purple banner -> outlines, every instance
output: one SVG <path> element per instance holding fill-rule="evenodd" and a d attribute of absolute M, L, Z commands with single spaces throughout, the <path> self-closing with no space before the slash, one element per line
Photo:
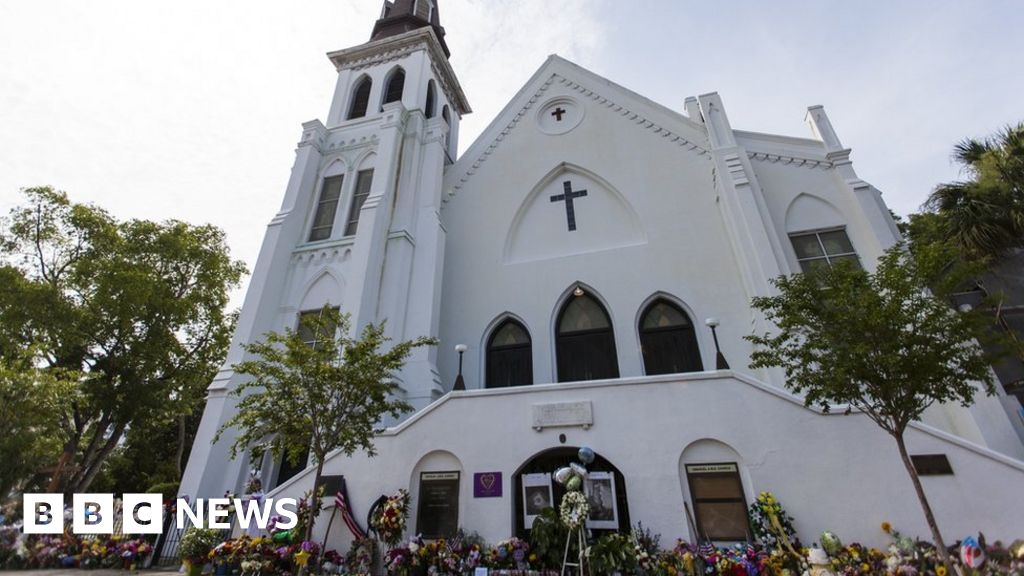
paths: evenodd
<path fill-rule="evenodd" d="M 483 473 L 474 473 L 473 493 L 475 498 L 498 497 L 502 496 L 502 472 L 485 472 Z"/>

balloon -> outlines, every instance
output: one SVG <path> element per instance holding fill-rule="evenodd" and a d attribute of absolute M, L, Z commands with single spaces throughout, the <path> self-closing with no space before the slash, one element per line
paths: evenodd
<path fill-rule="evenodd" d="M 582 480 L 580 476 L 572 476 L 568 481 L 566 485 L 567 490 L 572 491 L 578 491 L 582 486 Z"/>
<path fill-rule="evenodd" d="M 595 457 L 595 453 L 591 448 L 587 446 L 582 446 L 578 452 L 578 456 L 579 460 L 585 464 L 590 464 L 594 461 Z"/>
<path fill-rule="evenodd" d="M 960 549 L 960 555 L 964 565 L 972 569 L 980 567 L 985 562 L 985 555 L 984 551 L 973 537 L 967 537 L 962 542 Z"/>
<path fill-rule="evenodd" d="M 1024 540 L 1020 539 L 1013 541 L 1008 550 L 1011 557 L 1018 560 L 1024 560 Z"/>
<path fill-rule="evenodd" d="M 568 467 L 564 467 L 555 471 L 553 475 L 554 479 L 561 485 L 565 485 L 568 480 L 569 480 L 573 473 L 572 469 Z"/>
<path fill-rule="evenodd" d="M 284 543 L 290 541 L 291 537 L 291 530 L 283 530 L 272 535 L 272 541 L 276 543 Z"/>
<path fill-rule="evenodd" d="M 833 532 L 825 531 L 821 536 L 821 545 L 823 550 L 830 556 L 835 557 L 839 554 L 843 547 L 843 546 L 839 538 Z"/>
<path fill-rule="evenodd" d="M 811 565 L 827 565 L 829 562 L 829 557 L 825 550 L 821 548 L 814 547 L 808 550 L 808 560 Z"/>
<path fill-rule="evenodd" d="M 585 467 L 579 464 L 575 463 L 571 463 L 570 466 L 572 472 L 581 478 L 587 478 L 588 473 Z"/>

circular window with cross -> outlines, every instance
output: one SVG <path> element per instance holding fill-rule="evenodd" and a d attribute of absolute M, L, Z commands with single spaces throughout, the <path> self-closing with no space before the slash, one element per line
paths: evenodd
<path fill-rule="evenodd" d="M 564 134 L 579 125 L 584 115 L 584 109 L 575 99 L 565 96 L 560 96 L 543 103 L 538 109 L 536 120 L 541 131 L 547 134 L 554 135 Z"/>

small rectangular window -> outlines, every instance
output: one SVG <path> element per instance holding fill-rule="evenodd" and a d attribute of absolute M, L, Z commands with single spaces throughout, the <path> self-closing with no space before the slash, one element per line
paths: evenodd
<path fill-rule="evenodd" d="M 799 263 L 804 272 L 808 272 L 820 266 L 830 266 L 837 262 L 844 261 L 850 261 L 859 267 L 859 259 L 844 229 L 835 229 L 811 232 L 791 234 L 790 238 Z"/>
<path fill-rule="evenodd" d="M 357 230 L 360 213 L 362 206 L 369 194 L 372 182 L 373 172 L 372 168 L 358 172 L 356 185 L 353 195 L 348 221 L 345 230 L 345 236 L 350 236 L 355 234 Z"/>
<path fill-rule="evenodd" d="M 920 476 L 948 475 L 952 475 L 953 471 L 947 457 L 943 454 L 929 454 L 925 455 L 911 455 L 911 459 L 915 469 Z"/>
<path fill-rule="evenodd" d="M 315 241 L 330 238 L 343 182 L 343 175 L 324 178 L 320 196 L 310 233 L 309 241 Z"/>
<path fill-rule="evenodd" d="M 747 541 L 749 536 L 749 528 L 746 503 L 736 463 L 717 463 L 715 464 L 686 464 L 686 470 L 699 537 L 719 541 Z"/>

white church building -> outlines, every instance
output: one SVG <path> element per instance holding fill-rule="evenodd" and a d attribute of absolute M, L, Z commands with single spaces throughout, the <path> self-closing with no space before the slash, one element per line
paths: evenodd
<path fill-rule="evenodd" d="M 417 410 L 378 435 L 376 457 L 332 455 L 324 474 L 345 477 L 356 518 L 364 518 L 372 501 L 405 487 L 412 495 L 409 533 L 432 537 L 473 530 L 491 542 L 526 533 L 539 506 L 557 500 L 562 491 L 549 475 L 587 445 L 599 455 L 591 467 L 594 529 L 627 528 L 640 520 L 670 544 L 675 539 L 747 540 L 746 507 L 764 490 L 781 499 L 806 544 L 826 529 L 870 545 L 887 541 L 878 524 L 886 520 L 906 534 L 928 537 L 925 521 L 893 440 L 862 415 L 822 414 L 787 391 L 782 372 L 748 369 L 753 346 L 742 337 L 772 329 L 750 306 L 751 297 L 772 294 L 771 278 L 850 258 L 869 270 L 900 235 L 878 190 L 860 178 L 822 106 L 807 108 L 808 137 L 781 136 L 733 129 L 722 97 L 712 91 L 668 108 L 565 60 L 551 55 L 461 157 L 456 154 L 460 119 L 472 110 L 449 60 L 435 0 L 387 0 L 369 42 L 327 54 L 338 76 L 327 120 L 305 122 L 280 210 L 269 222 L 229 354 L 208 392 L 208 401 L 179 493 L 194 498 L 242 491 L 252 470 L 258 470 L 268 497 L 297 497 L 313 486 L 313 468 L 228 457 L 232 433 L 211 444 L 215 431 L 232 416 L 239 376 L 230 367 L 245 358 L 242 345 L 297 324 L 301 315 L 331 304 L 350 314 L 354 329 L 384 321 L 395 340 L 434 335 L 441 344 L 415 353 L 399 376 L 404 396 Z M 908 432 L 907 443 L 940 523 L 950 541 L 983 531 L 990 540 L 1021 538 L 1024 520 L 1024 434 L 1017 400 L 1001 393 L 970 406 L 935 406 Z M 336 519 L 329 546 L 345 551 L 351 537 Z"/>

